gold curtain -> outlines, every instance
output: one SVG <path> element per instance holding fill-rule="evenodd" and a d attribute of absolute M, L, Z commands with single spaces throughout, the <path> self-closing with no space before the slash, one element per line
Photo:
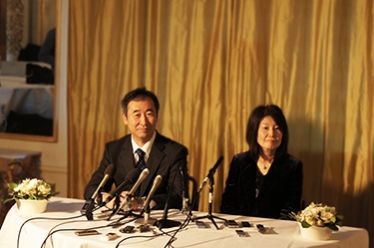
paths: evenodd
<path fill-rule="evenodd" d="M 56 28 L 56 0 L 40 0 L 38 1 L 31 1 L 27 4 L 31 22 L 28 32 L 25 36 L 30 36 L 28 42 L 36 44 L 42 45 L 45 39 L 47 34 L 51 29 Z"/>
<path fill-rule="evenodd" d="M 215 174 L 213 202 L 213 211 L 218 211 L 232 155 L 248 149 L 245 139 L 246 124 L 250 111 L 258 105 L 272 103 L 281 106 L 288 121 L 290 133 L 289 152 L 304 162 L 304 179 L 303 198 L 308 205 L 312 201 L 334 205 L 345 218 L 345 224 L 367 228 L 374 236 L 374 185 L 373 161 L 374 139 L 374 88 L 374 36 L 374 5 L 372 0 L 301 0 L 127 0 L 75 0 L 70 2 L 68 92 L 69 154 L 69 197 L 82 198 L 85 185 L 101 160 L 105 142 L 121 137 L 128 132 L 120 119 L 120 100 L 130 90 L 143 85 L 157 94 L 162 105 L 157 131 L 189 147 L 189 173 L 201 183 L 220 155 L 224 155 L 224 161 Z M 208 186 L 201 192 L 200 211 L 208 211 Z"/>

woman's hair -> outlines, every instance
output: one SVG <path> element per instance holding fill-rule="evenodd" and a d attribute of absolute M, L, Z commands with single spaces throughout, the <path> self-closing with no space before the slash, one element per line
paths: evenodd
<path fill-rule="evenodd" d="M 267 116 L 271 116 L 274 120 L 282 133 L 282 140 L 280 146 L 276 150 L 275 159 L 278 159 L 282 157 L 287 154 L 288 141 L 289 137 L 287 123 L 282 111 L 278 106 L 274 105 L 260 105 L 253 110 L 250 115 L 247 124 L 246 136 L 246 140 L 250 148 L 249 153 L 252 158 L 257 161 L 260 155 L 261 151 L 261 146 L 258 144 L 257 139 L 259 126 L 262 119 Z"/>

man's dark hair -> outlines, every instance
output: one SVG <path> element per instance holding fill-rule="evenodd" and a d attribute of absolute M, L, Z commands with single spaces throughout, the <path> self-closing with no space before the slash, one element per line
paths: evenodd
<path fill-rule="evenodd" d="M 131 91 L 125 95 L 121 102 L 122 111 L 127 117 L 127 108 L 130 101 L 137 99 L 143 100 L 148 97 L 149 98 L 152 100 L 156 109 L 156 113 L 158 116 L 159 106 L 160 108 L 158 99 L 155 94 L 150 91 L 146 90 L 145 86 L 141 88 L 138 88 L 134 90 Z"/>
<path fill-rule="evenodd" d="M 257 141 L 258 131 L 261 120 L 266 116 L 271 116 L 274 120 L 282 133 L 282 140 L 280 146 L 276 149 L 275 159 L 278 159 L 282 157 L 287 154 L 288 141 L 289 137 L 287 123 L 282 111 L 278 106 L 274 105 L 260 105 L 253 110 L 249 117 L 247 125 L 246 136 L 246 140 L 250 148 L 249 154 L 256 162 L 260 155 L 261 151 L 261 147 Z"/>

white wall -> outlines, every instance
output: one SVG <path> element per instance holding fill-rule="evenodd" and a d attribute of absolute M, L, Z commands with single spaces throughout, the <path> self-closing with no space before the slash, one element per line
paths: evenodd
<path fill-rule="evenodd" d="M 60 51 L 60 73 L 58 83 L 56 86 L 57 94 L 56 102 L 57 106 L 58 139 L 56 143 L 45 142 L 41 142 L 23 141 L 11 139 L 0 139 L 0 148 L 23 150 L 42 151 L 41 164 L 42 177 L 47 181 L 56 184 L 56 190 L 60 192 L 59 196 L 67 196 L 67 166 L 68 162 L 67 141 L 67 79 L 68 29 L 68 13 L 69 1 L 65 0 L 61 0 L 61 11 L 60 9 L 61 20 Z"/>

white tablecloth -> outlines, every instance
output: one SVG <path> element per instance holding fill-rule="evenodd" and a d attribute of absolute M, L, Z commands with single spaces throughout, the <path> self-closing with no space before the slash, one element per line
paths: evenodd
<path fill-rule="evenodd" d="M 40 247 L 51 230 L 60 230 L 52 235 L 48 240 L 46 247 L 66 247 L 70 248 L 79 247 L 101 248 L 106 247 L 116 247 L 118 242 L 127 237 L 138 237 L 125 240 L 118 247 L 164 247 L 171 237 L 164 235 L 152 238 L 152 232 L 124 234 L 119 232 L 119 228 L 106 227 L 98 228 L 106 225 L 112 221 L 88 221 L 86 217 L 81 217 L 71 220 L 56 220 L 46 218 L 60 218 L 78 216 L 84 201 L 80 200 L 54 197 L 49 204 L 45 213 L 26 216 L 20 214 L 16 206 L 10 210 L 0 231 L 0 247 L 17 247 L 17 238 L 21 225 L 27 220 L 33 217 L 43 217 L 47 219 L 35 219 L 27 222 L 22 228 L 19 247 Z M 193 221 L 187 227 L 176 235 L 176 240 L 172 243 L 172 247 L 230 247 L 234 248 L 245 247 L 297 248 L 306 247 L 314 247 L 327 248 L 331 247 L 350 248 L 354 247 L 367 248 L 369 243 L 368 234 L 365 229 L 350 227 L 341 227 L 338 232 L 333 232 L 331 239 L 326 241 L 314 241 L 305 239 L 301 237 L 298 223 L 294 221 L 288 221 L 260 218 L 216 214 L 227 219 L 246 220 L 250 222 L 252 226 L 260 223 L 267 227 L 274 227 L 273 231 L 268 234 L 261 234 L 254 227 L 246 228 L 240 228 L 248 233 L 250 237 L 240 237 L 236 234 L 234 229 L 224 227 L 222 221 L 218 220 L 216 222 L 223 229 L 217 230 L 213 225 L 210 219 L 200 219 L 211 226 L 210 228 L 198 229 Z M 61 231 L 62 229 L 77 228 L 91 228 L 95 227 L 102 234 L 91 236 L 76 236 L 73 230 Z M 186 216 L 174 210 L 170 210 L 169 219 L 183 220 Z M 113 241 L 103 241 L 105 234 L 110 232 L 117 233 L 120 237 Z M 163 211 L 151 211 L 151 218 L 160 219 Z M 206 216 L 207 213 L 192 212 L 198 216 Z M 177 228 L 168 228 L 163 231 L 175 230 Z M 156 233 L 160 233 L 157 227 L 153 227 Z M 139 225 L 132 222 L 131 225 Z"/>
<path fill-rule="evenodd" d="M 5 76 L 0 76 L 0 124 L 4 120 L 11 110 L 19 114 L 38 114 L 38 115 L 48 119 L 53 119 L 53 115 L 54 103 L 53 99 L 54 93 L 54 85 L 49 85 L 27 84 L 25 78 Z"/>

